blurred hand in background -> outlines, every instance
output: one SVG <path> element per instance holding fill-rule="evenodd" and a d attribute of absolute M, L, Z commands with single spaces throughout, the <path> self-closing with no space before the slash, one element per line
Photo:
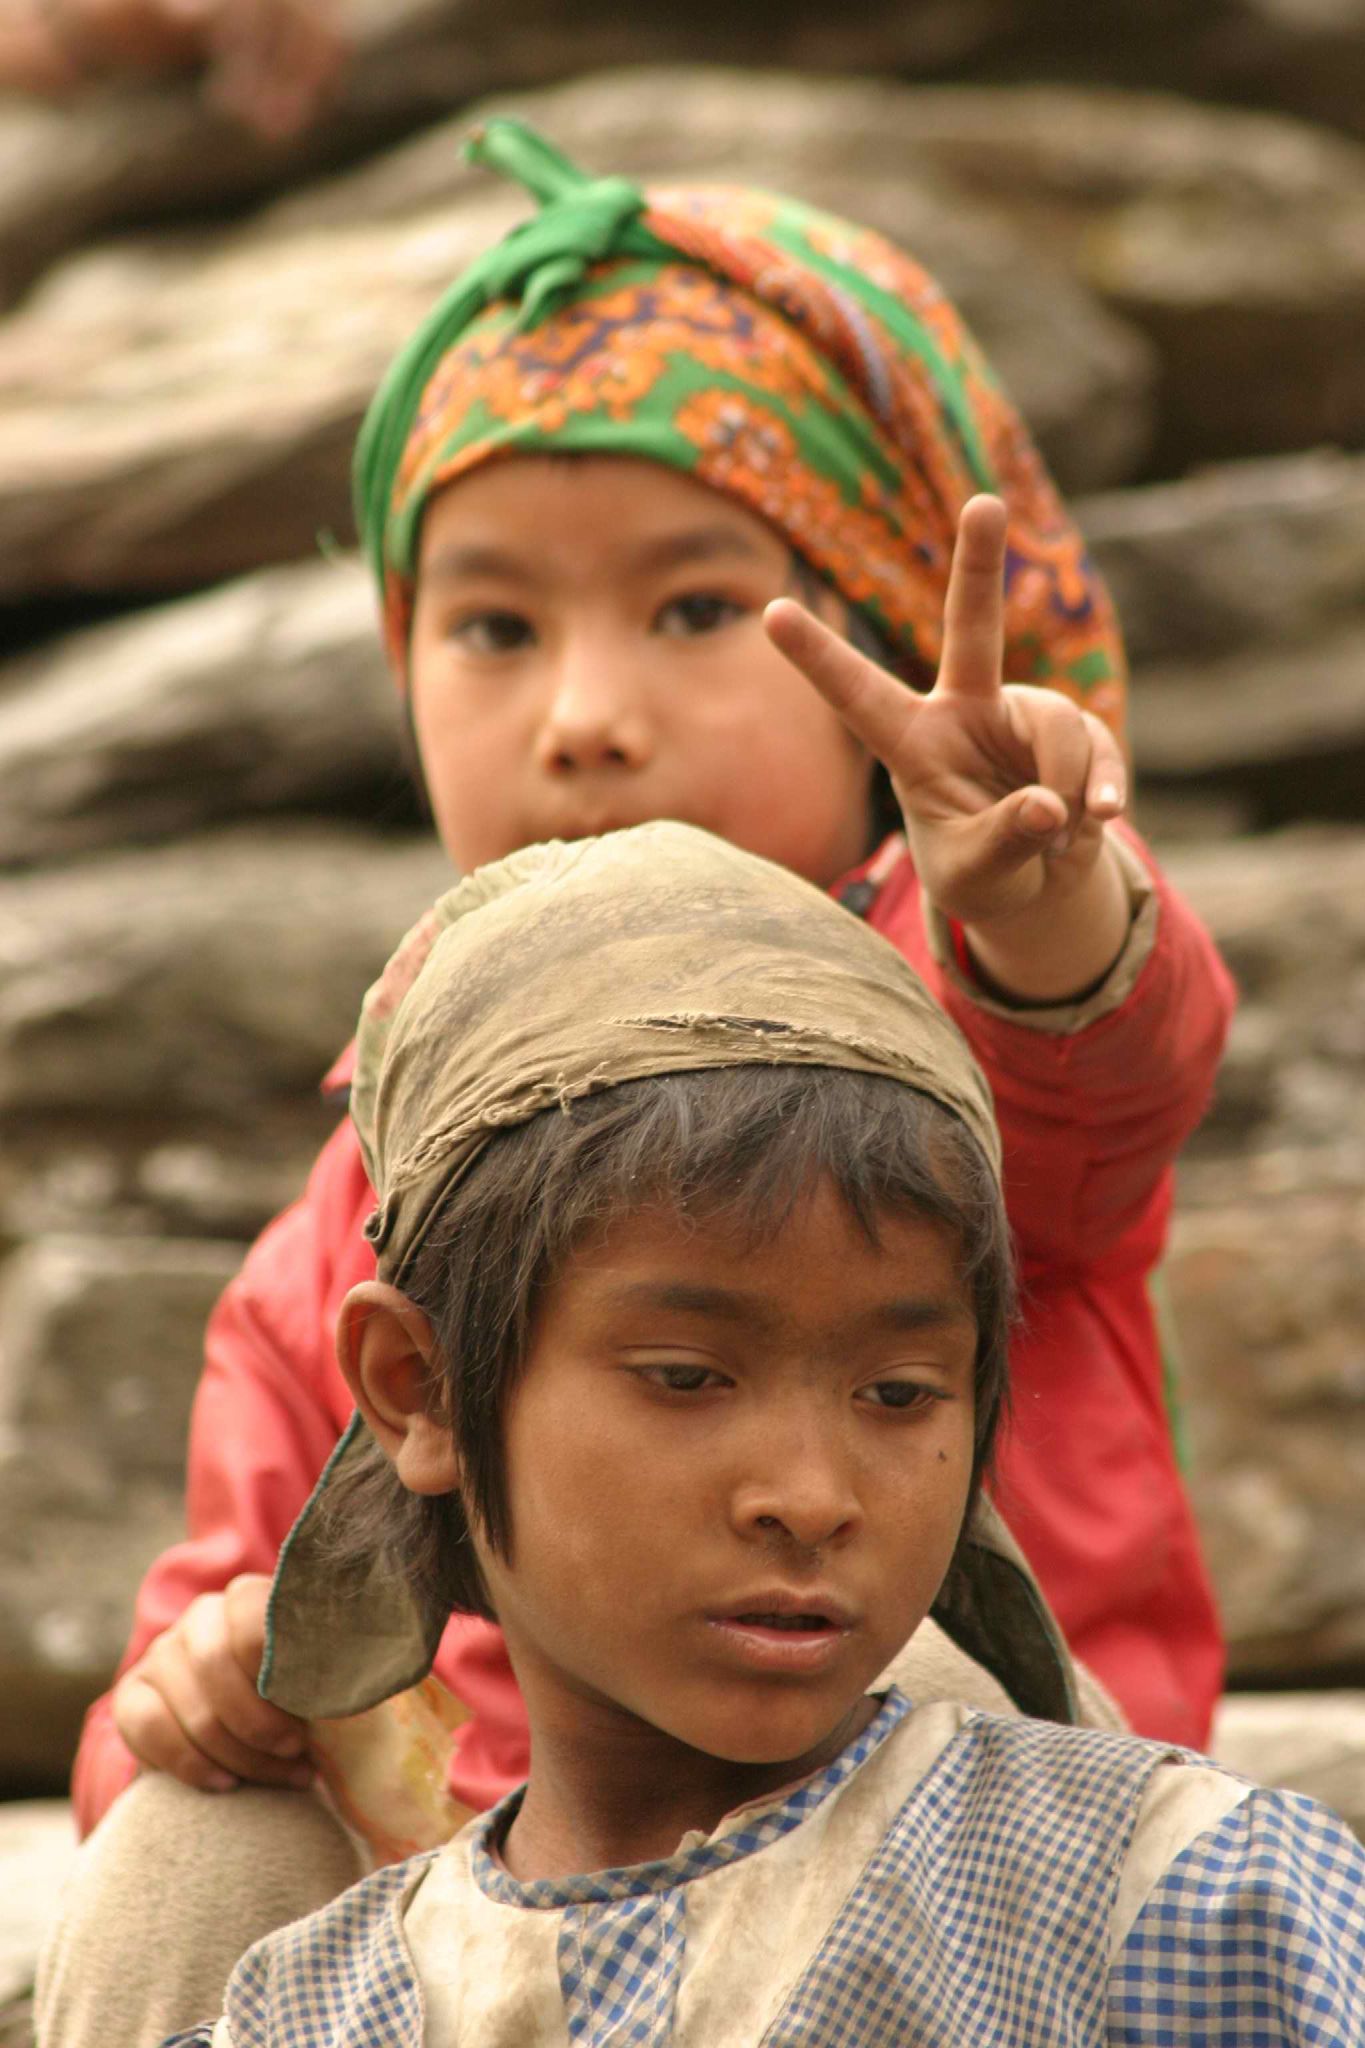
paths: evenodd
<path fill-rule="evenodd" d="M 67 95 L 94 79 L 120 73 L 162 76 L 201 66 L 209 100 L 268 140 L 283 140 L 305 128 L 331 97 L 345 60 L 346 45 L 336 17 L 336 0 L 0 0 L 0 87 L 47 95 Z"/>

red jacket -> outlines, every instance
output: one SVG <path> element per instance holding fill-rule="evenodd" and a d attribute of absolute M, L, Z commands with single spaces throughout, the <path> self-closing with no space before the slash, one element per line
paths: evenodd
<path fill-rule="evenodd" d="M 1164 1400 L 1162 1359 L 1145 1284 L 1165 1242 L 1174 1156 L 1204 1110 L 1232 1006 L 1231 984 L 1205 931 L 1160 877 L 1120 967 L 1079 1012 L 1022 1017 L 975 993 L 948 940 L 935 958 L 912 865 L 882 854 L 868 872 L 886 879 L 841 892 L 896 944 L 969 1037 L 994 1089 L 1004 1146 L 1007 1205 L 1020 1257 L 1026 1324 L 1012 1351 L 1012 1415 L 992 1489 L 1031 1560 L 1075 1651 L 1116 1694 L 1139 1732 L 1201 1747 L 1222 1680 L 1222 1652 L 1216 1612 L 1176 1463 Z M 139 1591 L 124 1670 L 199 1592 L 222 1589 L 238 1572 L 267 1572 L 351 1411 L 331 1338 L 343 1294 L 375 1266 L 360 1229 L 374 1201 L 348 1120 L 322 1151 L 303 1196 L 265 1231 L 214 1311 L 190 1431 L 186 1540 L 153 1563 Z M 435 1670 L 471 1711 L 458 1733 L 448 1780 L 457 1801 L 481 1809 L 527 1772 L 526 1716 L 496 1627 L 458 1616 L 448 1626 Z M 137 1769 L 114 1726 L 107 1694 L 87 1714 L 72 1786 L 79 1826 L 88 1831 Z"/>

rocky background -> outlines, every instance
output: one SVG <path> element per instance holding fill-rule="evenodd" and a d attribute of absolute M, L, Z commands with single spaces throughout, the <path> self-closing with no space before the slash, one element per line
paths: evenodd
<path fill-rule="evenodd" d="M 366 581 L 350 549 L 345 465 L 362 407 L 391 351 L 456 267 L 518 214 L 517 200 L 459 162 L 473 101 L 526 112 L 589 165 L 766 180 L 882 226 L 940 273 L 1023 406 L 1113 585 L 1132 645 L 1140 820 L 1220 940 L 1243 1001 L 1215 1107 L 1188 1160 L 1166 1287 L 1179 1338 L 1193 1487 L 1226 1615 L 1236 1684 L 1295 1690 L 1365 1686 L 1365 455 L 1365 13 L 1361 0 L 1097 0 L 1080 18 L 1059 0 L 887 0 L 842 12 L 805 0 L 631 11 L 538 0 L 352 0 L 358 54 L 338 108 L 298 144 L 269 148 L 206 112 L 192 87 L 116 91 L 72 111 L 0 105 L 0 1792 L 17 1797 L 60 1789 L 84 1706 L 109 1680 L 141 1567 L 179 1531 L 183 1439 L 206 1311 L 254 1232 L 295 1190 L 333 1117 L 315 1091 L 391 941 L 447 878 L 408 795 Z"/>

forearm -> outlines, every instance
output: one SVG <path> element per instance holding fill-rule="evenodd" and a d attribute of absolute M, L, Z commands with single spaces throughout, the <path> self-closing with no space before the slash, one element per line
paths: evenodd
<path fill-rule="evenodd" d="M 1117 962 L 1128 939 L 1133 912 L 1129 888 L 1114 843 L 1106 832 L 1097 860 L 1080 876 L 1069 874 L 1060 862 L 1050 873 L 1047 886 L 1037 899 L 1007 917 L 966 924 L 964 934 L 969 956 L 987 990 L 1001 999 L 1031 1006 L 1075 1001 L 1103 981 Z"/>

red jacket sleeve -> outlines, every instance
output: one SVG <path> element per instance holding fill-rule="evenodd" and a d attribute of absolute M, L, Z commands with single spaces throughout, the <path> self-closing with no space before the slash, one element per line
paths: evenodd
<path fill-rule="evenodd" d="M 1138 883 L 1130 942 L 1106 982 L 1080 1005 L 1019 1012 L 988 999 L 954 957 L 953 941 L 911 947 L 904 925 L 921 916 L 913 877 L 896 874 L 900 902 L 873 918 L 921 968 L 930 987 L 968 1038 L 991 1083 L 1003 1142 L 1009 1214 L 1023 1264 L 1065 1269 L 1117 1261 L 1146 1268 L 1159 1258 L 1169 1206 L 1169 1167 L 1206 1109 L 1234 1003 L 1233 985 L 1207 932 L 1133 835 L 1123 834 Z"/>
<path fill-rule="evenodd" d="M 351 1413 L 351 1399 L 332 1355 L 331 1337 L 340 1300 L 353 1283 L 374 1273 L 373 1258 L 359 1228 L 374 1202 L 349 1120 L 324 1147 L 302 1198 L 267 1228 L 224 1293 L 207 1328 L 205 1367 L 193 1406 L 188 1453 L 187 1538 L 152 1563 L 138 1593 L 130 1639 L 119 1669 L 120 1676 L 199 1594 L 222 1590 L 238 1573 L 273 1571 L 279 1548 Z M 138 1769 L 113 1723 L 108 1694 L 88 1711 L 74 1768 L 72 1790 L 78 1828 L 87 1833 Z"/>

